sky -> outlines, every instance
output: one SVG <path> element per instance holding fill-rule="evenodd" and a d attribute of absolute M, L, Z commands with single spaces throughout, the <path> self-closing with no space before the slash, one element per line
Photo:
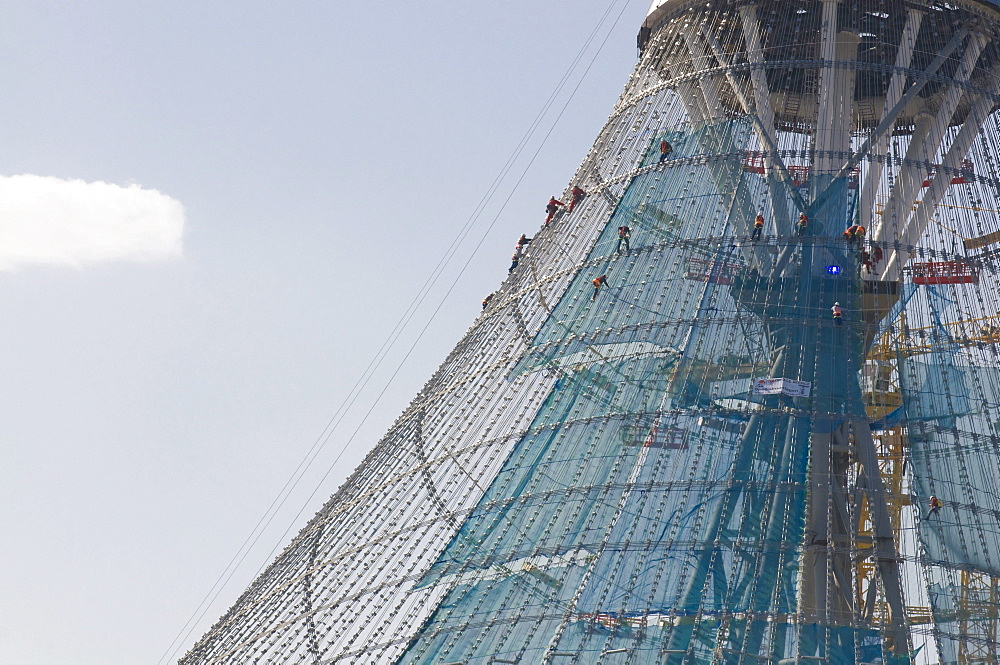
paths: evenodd
<path fill-rule="evenodd" d="M 361 461 L 479 314 L 481 300 L 504 280 L 517 237 L 539 229 L 548 197 L 563 191 L 602 126 L 636 62 L 635 37 L 648 0 L 516 0 L 506 3 L 435 2 L 196 2 L 7 0 L 0 31 L 0 453 L 0 664 L 128 665 L 173 662 L 206 630 Z M 341 408 L 456 237 L 460 246 L 335 430 Z M 480 205 L 555 90 L 554 101 L 489 200 Z"/>

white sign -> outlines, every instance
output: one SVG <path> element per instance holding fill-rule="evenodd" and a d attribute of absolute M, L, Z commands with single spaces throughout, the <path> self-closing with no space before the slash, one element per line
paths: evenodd
<path fill-rule="evenodd" d="M 754 380 L 753 391 L 754 394 L 772 395 L 773 394 L 783 394 L 793 397 L 809 397 L 812 383 L 782 378 L 762 378 Z"/>

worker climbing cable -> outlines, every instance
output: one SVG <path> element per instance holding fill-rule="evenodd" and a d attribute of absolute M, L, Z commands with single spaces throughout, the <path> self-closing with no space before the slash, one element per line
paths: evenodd
<path fill-rule="evenodd" d="M 808 216 L 804 213 L 800 213 L 799 217 L 796 223 L 796 234 L 799 236 L 804 236 L 808 226 Z"/>
<path fill-rule="evenodd" d="M 673 147 L 666 139 L 662 139 L 660 143 L 660 153 L 659 164 L 665 161 L 673 151 Z"/>
<path fill-rule="evenodd" d="M 571 200 L 568 207 L 568 211 L 572 212 L 576 205 L 585 197 L 586 193 L 583 189 L 578 186 L 574 185 L 572 189 L 571 196 Z"/>
<path fill-rule="evenodd" d="M 550 223 L 557 211 L 559 206 L 563 206 L 566 205 L 552 196 L 546 206 L 546 211 L 548 214 L 546 218 L 545 223 L 547 226 Z"/>
<path fill-rule="evenodd" d="M 758 214 L 755 219 L 753 225 L 753 231 L 750 239 L 753 240 L 759 239 L 763 230 L 765 223 L 764 218 L 762 214 Z"/>
<path fill-rule="evenodd" d="M 942 506 L 940 500 L 936 496 L 932 495 L 929 500 L 929 505 L 930 509 L 927 515 L 924 519 L 928 519 L 932 516 L 939 515 Z"/>
<path fill-rule="evenodd" d="M 833 319 L 836 325 L 840 326 L 843 322 L 843 311 L 840 307 L 839 302 L 835 302 L 831 309 L 832 313 Z"/>
<path fill-rule="evenodd" d="M 594 291 L 592 297 L 592 301 L 596 300 L 596 298 L 602 286 L 604 286 L 607 282 L 607 278 L 605 273 L 591 281 L 594 287 Z"/>
<path fill-rule="evenodd" d="M 864 268 L 867 273 L 871 273 L 873 269 L 873 265 L 872 258 L 871 254 L 866 250 L 862 249 L 859 253 L 859 264 Z"/>
<path fill-rule="evenodd" d="M 629 242 L 631 230 L 626 224 L 622 226 L 618 227 L 618 243 L 616 251 L 619 253 L 622 251 L 622 247 L 624 243 L 626 253 L 630 253 L 630 244 Z"/>
<path fill-rule="evenodd" d="M 872 252 L 872 264 L 873 270 L 881 262 L 884 257 L 884 253 L 882 247 L 879 245 L 875 245 Z"/>
<path fill-rule="evenodd" d="M 526 234 L 522 234 L 519 239 L 517 243 L 517 247 L 522 247 L 530 243 L 534 239 L 526 237 Z"/>
<path fill-rule="evenodd" d="M 523 255 L 523 245 L 518 244 L 512 257 L 512 262 L 510 267 L 508 271 L 510 273 L 516 269 L 519 264 L 519 262 Z"/>

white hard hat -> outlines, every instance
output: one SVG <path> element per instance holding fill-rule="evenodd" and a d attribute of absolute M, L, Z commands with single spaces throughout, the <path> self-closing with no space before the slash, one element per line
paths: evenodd
<path fill-rule="evenodd" d="M 839 302 L 835 302 L 834 304 L 835 306 L 839 306 Z"/>

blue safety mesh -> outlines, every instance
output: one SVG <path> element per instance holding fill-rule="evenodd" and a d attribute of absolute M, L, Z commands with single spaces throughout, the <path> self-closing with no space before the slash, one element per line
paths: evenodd
<path fill-rule="evenodd" d="M 417 587 L 446 586 L 447 594 L 398 663 L 538 662 L 549 653 L 595 658 L 643 632 L 643 647 L 631 650 L 630 662 L 662 664 L 665 657 L 689 651 L 697 662 L 709 662 L 721 648 L 737 653 L 813 653 L 846 658 L 882 648 L 871 631 L 796 629 L 768 618 L 796 613 L 810 433 L 834 429 L 841 420 L 773 410 L 791 398 L 751 394 L 752 378 L 783 370 L 811 380 L 818 369 L 775 347 L 811 345 L 822 355 L 841 360 L 840 380 L 828 379 L 813 397 L 827 409 L 853 398 L 852 409 L 861 411 L 860 398 L 845 387 L 859 368 L 843 356 L 842 331 L 834 328 L 826 298 L 849 297 L 849 287 L 821 275 L 805 277 L 807 286 L 827 294 L 818 302 L 803 296 L 801 280 L 763 283 L 753 266 L 756 248 L 746 238 L 756 210 L 774 182 L 746 170 L 742 151 L 751 136 L 748 122 L 733 119 L 687 134 L 671 133 L 672 155 L 685 168 L 651 168 L 635 176 L 576 274 L 510 375 L 545 371 L 558 378 L 524 436 L 516 444 L 489 488 Z M 785 311 L 813 328 L 764 324 L 759 314 Z M 659 140 L 653 139 L 644 162 L 658 167 Z M 620 226 L 631 227 L 630 248 L 620 245 Z M 839 246 L 819 243 L 816 250 L 843 256 Z M 602 274 L 608 281 L 595 291 L 593 280 Z M 713 153 L 712 161 L 697 159 L 701 151 Z"/>

